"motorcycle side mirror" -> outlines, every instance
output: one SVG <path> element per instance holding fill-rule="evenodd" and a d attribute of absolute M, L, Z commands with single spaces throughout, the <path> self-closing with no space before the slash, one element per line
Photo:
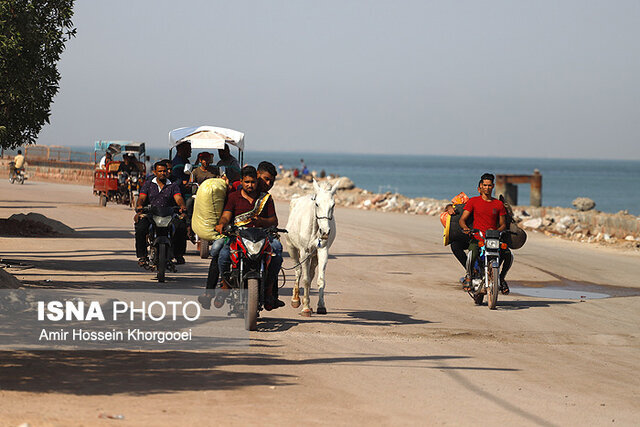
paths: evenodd
<path fill-rule="evenodd" d="M 193 167 L 190 163 L 186 163 L 184 167 L 184 173 L 187 174 L 191 174 Z"/>

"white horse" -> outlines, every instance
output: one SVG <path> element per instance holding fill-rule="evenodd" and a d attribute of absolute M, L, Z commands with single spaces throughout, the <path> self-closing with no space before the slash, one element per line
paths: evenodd
<path fill-rule="evenodd" d="M 335 204 L 334 195 L 338 187 L 339 181 L 332 186 L 328 183 L 318 184 L 314 179 L 313 183 L 315 194 L 298 197 L 291 201 L 287 227 L 288 233 L 284 235 L 288 243 L 289 254 L 296 265 L 303 260 L 300 266 L 296 268 L 296 277 L 291 304 L 295 308 L 300 307 L 299 285 L 301 280 L 304 287 L 303 304 L 301 315 L 310 317 L 312 310 L 309 306 L 310 283 L 318 266 L 318 277 L 317 281 L 319 298 L 317 310 L 318 314 L 327 314 L 324 299 L 325 274 L 329 253 L 328 251 L 336 236 L 336 226 L 333 214 Z"/>

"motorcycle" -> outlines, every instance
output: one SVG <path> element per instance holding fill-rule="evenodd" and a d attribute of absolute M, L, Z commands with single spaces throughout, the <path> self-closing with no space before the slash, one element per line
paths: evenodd
<path fill-rule="evenodd" d="M 15 167 L 15 163 L 10 161 L 9 165 L 10 171 L 9 181 L 12 185 L 15 181 L 21 184 L 24 184 L 24 182 L 27 178 L 25 175 L 24 168 L 16 169 Z"/>
<path fill-rule="evenodd" d="M 172 261 L 173 257 L 171 242 L 171 238 L 175 231 L 175 227 L 171 221 L 179 216 L 179 208 L 175 207 L 151 207 L 143 207 L 142 213 L 149 216 L 151 220 L 147 236 L 149 251 L 149 262 L 144 268 L 157 271 L 157 279 L 160 283 L 165 281 L 165 275 L 166 271 L 177 272 L 175 265 Z"/>
<path fill-rule="evenodd" d="M 500 250 L 508 250 L 508 244 L 502 241 L 507 232 L 502 232 L 495 230 L 488 230 L 484 233 L 477 229 L 472 229 L 470 234 L 476 236 L 480 252 L 472 271 L 472 289 L 469 293 L 476 305 L 481 305 L 486 294 L 489 309 L 494 310 L 497 306 L 498 293 L 500 292 L 500 263 L 501 265 Z M 471 259 L 471 252 L 468 253 L 468 263 Z"/>
<path fill-rule="evenodd" d="M 140 176 L 141 175 L 138 171 L 134 171 L 128 176 L 127 183 L 127 191 L 129 195 L 129 203 L 131 207 L 135 209 L 139 195 L 139 191 L 142 185 L 142 180 Z"/>
<path fill-rule="evenodd" d="M 142 181 L 140 177 L 140 173 L 137 171 L 132 171 L 131 173 L 123 172 L 119 172 L 117 177 L 118 183 L 118 190 L 115 196 L 116 203 L 128 205 L 135 209 L 137 203 L 137 199 L 139 195 L 139 191 L 142 185 Z"/>
<path fill-rule="evenodd" d="M 266 300 L 266 293 L 267 276 L 273 253 L 270 243 L 270 237 L 278 238 L 278 233 L 288 231 L 274 227 L 264 228 L 239 228 L 235 226 L 227 226 L 224 233 L 230 236 L 231 268 L 230 272 L 223 272 L 223 276 L 232 289 L 227 298 L 230 308 L 228 315 L 237 314 L 242 314 L 245 321 L 245 330 L 256 330 L 258 314 L 264 307 Z"/>

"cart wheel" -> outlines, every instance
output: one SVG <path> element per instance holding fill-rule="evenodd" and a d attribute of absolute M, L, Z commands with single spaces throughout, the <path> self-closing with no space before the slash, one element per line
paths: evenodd
<path fill-rule="evenodd" d="M 209 241 L 207 240 L 202 239 L 198 242 L 200 257 L 203 259 L 207 259 L 209 256 Z"/>
<path fill-rule="evenodd" d="M 102 194 L 100 194 L 99 203 L 100 206 L 105 207 L 107 204 L 107 199 L 106 195 Z"/>

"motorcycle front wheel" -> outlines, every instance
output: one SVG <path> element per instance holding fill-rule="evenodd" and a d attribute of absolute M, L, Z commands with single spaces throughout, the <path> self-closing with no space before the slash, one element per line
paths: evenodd
<path fill-rule="evenodd" d="M 167 245 L 161 242 L 158 246 L 158 255 L 157 274 L 157 278 L 159 282 L 165 282 L 165 275 L 167 264 Z"/>
<path fill-rule="evenodd" d="M 496 309 L 499 290 L 500 285 L 499 268 L 497 267 L 493 267 L 488 271 L 491 273 L 490 282 L 488 290 L 487 295 L 488 296 L 487 301 L 489 309 L 494 310 Z"/>
<path fill-rule="evenodd" d="M 251 331 L 255 331 L 257 328 L 258 304 L 258 294 L 259 290 L 258 285 L 258 279 L 247 279 L 247 297 L 245 303 L 244 317 L 245 323 L 245 329 Z"/>

